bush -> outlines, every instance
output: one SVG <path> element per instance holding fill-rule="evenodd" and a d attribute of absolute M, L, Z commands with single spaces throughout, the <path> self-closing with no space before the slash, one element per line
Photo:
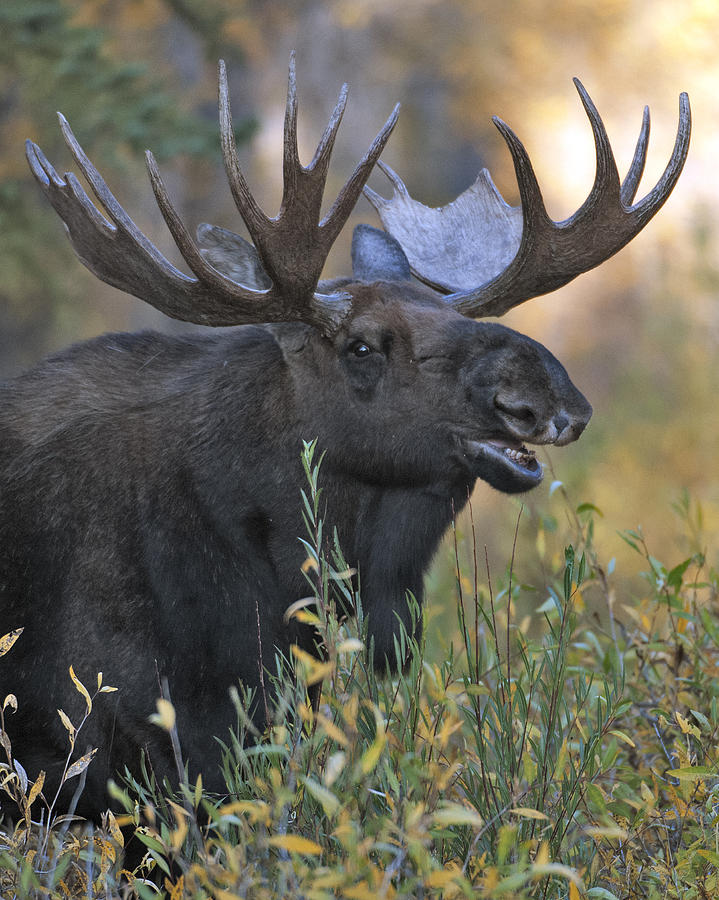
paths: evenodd
<path fill-rule="evenodd" d="M 239 726 L 224 746 L 226 798 L 212 798 L 185 777 L 175 795 L 146 775 L 113 790 L 147 851 L 124 891 L 150 898 L 163 888 L 170 897 L 334 898 L 422 897 L 648 898 L 717 896 L 718 845 L 719 630 L 715 624 L 719 577 L 705 565 L 698 512 L 685 497 L 677 508 L 695 545 L 691 555 L 668 567 L 653 558 L 640 530 L 623 536 L 646 563 L 646 593 L 632 602 L 614 596 L 612 565 L 603 565 L 593 540 L 594 507 L 587 503 L 572 511 L 569 541 L 538 610 L 544 622 L 538 639 L 514 622 L 517 604 L 527 593 L 514 573 L 515 547 L 505 576 L 496 579 L 472 557 L 468 571 L 461 568 L 455 539 L 457 629 L 444 660 L 429 660 L 426 646 L 402 632 L 395 649 L 402 676 L 381 678 L 369 666 L 361 601 L 335 535 L 327 535 L 320 517 L 320 466 L 312 443 L 303 452 L 309 487 L 303 499 L 307 529 L 305 572 L 312 595 L 287 613 L 317 628 L 320 651 L 317 658 L 294 648 L 291 659 L 265 660 L 266 681 L 257 700 L 271 708 L 272 728 L 257 736 L 245 712 L 253 698 L 235 692 Z M 63 854 L 89 874 L 71 883 L 64 876 L 45 883 L 35 862 L 19 864 L 13 834 L 5 834 L 8 875 L 1 896 L 94 896 L 116 892 L 117 866 L 104 864 L 117 826 L 111 818 L 104 832 L 66 833 Z M 156 720 L 179 749 L 170 697 L 159 700 Z M 320 684 L 321 696 L 314 709 L 308 697 Z M 18 779 L 11 777 L 4 789 L 17 790 Z M 423 613 L 410 597 L 416 617 Z"/>

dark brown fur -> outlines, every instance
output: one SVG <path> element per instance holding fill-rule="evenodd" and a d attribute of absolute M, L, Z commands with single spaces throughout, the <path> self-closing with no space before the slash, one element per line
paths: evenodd
<path fill-rule="evenodd" d="M 462 508 L 477 476 L 506 491 L 527 489 L 512 473 L 473 455 L 471 441 L 522 434 L 530 441 L 557 415 L 570 415 L 576 438 L 591 410 L 554 357 L 539 344 L 500 325 L 474 322 L 444 308 L 432 292 L 406 282 L 350 283 L 354 313 L 332 340 L 303 324 L 244 327 L 210 336 L 172 337 L 151 333 L 104 336 L 57 354 L 0 390 L 0 634 L 22 625 L 24 634 L 2 663 L 2 691 L 17 693 L 19 710 L 9 723 L 15 754 L 32 776 L 41 768 L 57 779 L 68 738 L 55 710 L 79 702 L 67 674 L 69 664 L 91 686 L 98 671 L 121 690 L 98 701 L 83 741 L 98 747 L 80 810 L 94 816 L 105 806 L 105 780 L 125 765 L 135 768 L 143 745 L 160 773 L 172 770 L 166 735 L 147 722 L 158 693 L 157 670 L 169 680 L 185 756 L 193 776 L 201 768 L 210 787 L 221 791 L 215 735 L 225 736 L 234 719 L 227 689 L 241 680 L 256 688 L 260 677 L 256 609 L 260 610 L 264 664 L 295 642 L 311 650 L 312 635 L 284 622 L 285 608 L 306 594 L 301 543 L 302 441 L 317 438 L 326 456 L 322 466 L 323 516 L 337 530 L 348 561 L 358 567 L 377 663 L 392 658 L 398 617 L 409 625 L 406 590 L 422 598 L 422 577 L 455 509 Z M 513 426 L 506 411 L 513 404 L 523 410 Z"/>

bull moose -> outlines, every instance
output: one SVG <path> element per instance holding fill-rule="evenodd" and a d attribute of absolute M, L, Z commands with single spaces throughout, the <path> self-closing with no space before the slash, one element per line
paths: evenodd
<path fill-rule="evenodd" d="M 100 279 L 187 323 L 243 327 L 178 337 L 151 332 L 105 335 L 59 352 L 0 388 L 0 634 L 23 625 L 23 637 L 3 660 L 3 680 L 20 701 L 12 723 L 14 753 L 29 772 L 58 776 L 68 739 L 56 708 L 67 703 L 68 664 L 87 680 L 100 670 L 121 690 L 95 709 L 86 739 L 99 749 L 77 811 L 94 817 L 106 806 L 106 778 L 126 765 L 134 768 L 144 746 L 159 774 L 173 769 L 167 737 L 147 720 L 158 694 L 158 675 L 168 678 L 184 757 L 210 788 L 222 791 L 215 740 L 234 719 L 227 689 L 239 681 L 257 688 L 260 663 L 296 643 L 312 651 L 315 636 L 282 616 L 306 592 L 301 543 L 302 441 L 316 438 L 325 455 L 322 469 L 323 517 L 336 528 L 347 562 L 360 572 L 363 606 L 377 665 L 394 658 L 393 641 L 401 622 L 411 629 L 406 592 L 421 600 L 423 575 L 443 534 L 478 478 L 509 494 L 538 486 L 544 474 L 531 446 L 572 443 L 586 427 L 592 409 L 556 358 L 538 342 L 494 322 L 476 322 L 557 288 L 611 256 L 635 236 L 666 201 L 680 174 L 689 148 L 689 100 L 682 94 L 676 144 L 664 174 L 643 200 L 633 203 L 648 151 L 648 110 L 627 176 L 621 183 L 603 123 L 582 84 L 575 82 L 596 143 L 596 180 L 587 200 L 569 220 L 549 219 L 527 152 L 511 128 L 494 120 L 512 155 L 522 203 L 506 205 L 485 169 L 460 198 L 438 210 L 413 201 L 399 177 L 379 162 L 394 187 L 390 200 L 365 187 L 398 118 L 396 107 L 321 221 L 320 208 L 331 152 L 347 100 L 344 87 L 311 163 L 304 168 L 298 158 L 296 80 L 292 61 L 285 118 L 282 203 L 276 218 L 267 217 L 251 195 L 237 159 L 224 64 L 219 67 L 220 136 L 229 187 L 253 243 L 219 227 L 201 224 L 194 239 L 177 214 L 150 151 L 146 163 L 157 203 L 191 276 L 170 264 L 125 213 L 60 116 L 65 141 L 96 198 L 96 206 L 73 174 L 59 175 L 35 143 L 26 142 L 31 171 L 65 226 L 79 260 Z M 385 229 L 359 225 L 352 240 L 352 276 L 320 281 L 327 254 L 364 189 Z M 260 726 L 265 713 L 259 703 L 253 714 Z"/>

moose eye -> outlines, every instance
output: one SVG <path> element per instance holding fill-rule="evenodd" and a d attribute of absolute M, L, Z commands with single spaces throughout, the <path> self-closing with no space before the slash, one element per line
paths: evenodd
<path fill-rule="evenodd" d="M 355 356 L 361 358 L 366 357 L 370 355 L 372 351 L 370 347 L 366 343 L 362 341 L 357 341 L 350 346 L 350 352 Z"/>

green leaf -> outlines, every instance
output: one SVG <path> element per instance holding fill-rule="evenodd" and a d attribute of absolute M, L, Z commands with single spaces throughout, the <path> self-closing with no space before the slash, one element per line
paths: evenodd
<path fill-rule="evenodd" d="M 581 504 L 576 508 L 576 512 L 579 514 L 587 512 L 593 512 L 603 518 L 603 512 L 596 505 L 586 502 Z"/>
<path fill-rule="evenodd" d="M 719 778 L 719 772 L 712 768 L 707 766 L 691 766 L 674 769 L 667 770 L 667 775 L 674 777 L 680 780 L 692 781 L 701 780 L 708 777 Z"/>
<path fill-rule="evenodd" d="M 705 715 L 697 710 L 691 708 L 691 712 L 693 716 L 702 727 L 703 730 L 707 732 L 712 732 L 712 727 L 709 721 Z"/>
<path fill-rule="evenodd" d="M 693 558 L 689 558 L 676 566 L 667 574 L 667 583 L 677 591 L 681 588 L 684 574 L 689 567 L 693 563 Z"/>

